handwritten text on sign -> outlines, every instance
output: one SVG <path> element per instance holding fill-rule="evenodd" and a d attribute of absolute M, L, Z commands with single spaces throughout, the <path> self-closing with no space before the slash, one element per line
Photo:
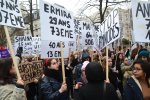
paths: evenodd
<path fill-rule="evenodd" d="M 84 46 L 90 46 L 94 45 L 93 34 L 92 29 L 92 25 L 89 23 L 82 21 L 82 42 Z"/>
<path fill-rule="evenodd" d="M 135 42 L 150 42 L 150 2 L 146 2 L 134 0 L 132 0 L 132 8 L 133 24 L 133 35 Z"/>
<path fill-rule="evenodd" d="M 41 58 L 61 58 L 61 46 L 60 41 L 50 41 L 44 40 L 46 41 L 42 41 L 41 50 Z M 68 42 L 62 42 L 62 45 L 64 53 L 64 58 L 67 58 L 69 54 L 69 51 Z"/>
<path fill-rule="evenodd" d="M 0 25 L 5 25 L 14 27 L 23 28 L 24 28 L 24 24 L 22 14 L 21 16 L 21 12 L 19 8 L 19 1 L 17 0 L 1 0 L 0 3 Z"/>
<path fill-rule="evenodd" d="M 24 63 L 19 65 L 18 68 L 21 75 L 21 77 L 27 85 L 27 83 L 30 83 L 34 81 L 34 78 L 40 78 L 42 76 L 43 72 L 43 62 L 41 61 L 34 61 L 32 62 Z"/>
<path fill-rule="evenodd" d="M 41 12 L 40 10 L 41 19 L 40 17 L 41 25 L 41 34 L 42 32 L 41 36 L 42 40 L 49 40 L 50 38 L 52 39 L 56 39 L 60 40 L 65 39 L 70 40 L 75 39 L 74 30 L 74 26 L 72 25 L 74 25 L 73 21 L 74 23 L 73 17 L 71 13 L 72 12 L 70 12 L 63 8 L 56 5 L 52 5 L 48 3 L 44 2 L 42 1 L 44 0 L 40 0 L 41 2 L 40 8 Z"/>
<path fill-rule="evenodd" d="M 119 38 L 120 38 L 120 33 L 119 18 L 119 12 L 117 8 L 115 9 L 110 13 L 106 19 L 102 24 L 100 27 L 99 41 L 99 45 L 102 49 L 103 48 L 108 45 L 110 44 Z"/>

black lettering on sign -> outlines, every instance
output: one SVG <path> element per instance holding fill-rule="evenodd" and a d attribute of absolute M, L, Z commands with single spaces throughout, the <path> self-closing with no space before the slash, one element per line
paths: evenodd
<path fill-rule="evenodd" d="M 56 46 L 55 42 L 50 42 L 49 44 L 50 48 L 56 48 Z"/>
<path fill-rule="evenodd" d="M 65 21 L 60 19 L 59 18 L 58 25 L 67 26 L 65 27 L 70 28 L 70 22 L 69 21 Z"/>
<path fill-rule="evenodd" d="M 149 22 L 147 23 L 149 24 L 146 24 L 148 30 L 150 26 L 150 19 L 144 19 Z"/>
<path fill-rule="evenodd" d="M 98 32 L 99 32 L 99 25 L 94 25 L 95 31 Z"/>
<path fill-rule="evenodd" d="M 146 37 L 146 40 L 148 37 L 150 41 L 150 30 L 148 30 Z"/>
<path fill-rule="evenodd" d="M 85 45 L 94 45 L 93 39 L 85 39 Z"/>
<path fill-rule="evenodd" d="M 144 4 L 146 3 L 141 4 L 139 1 L 136 11 L 136 16 L 137 18 L 140 12 L 144 18 L 146 17 L 150 17 L 150 3 Z"/>
<path fill-rule="evenodd" d="M 8 12 L 3 10 L 0 10 L 5 14 L 3 14 L 5 21 L 6 24 L 8 19 L 9 19 L 8 16 Z"/>
<path fill-rule="evenodd" d="M 61 57 L 61 51 L 48 51 L 47 53 L 48 57 Z"/>
<path fill-rule="evenodd" d="M 63 9 L 58 8 L 53 6 L 54 5 L 49 5 L 45 3 L 44 6 L 44 11 L 47 13 L 49 13 L 57 15 L 68 19 L 72 19 L 71 14 L 67 12 Z"/>
<path fill-rule="evenodd" d="M 84 23 L 83 21 L 83 29 L 86 30 L 84 29 L 88 30 L 92 29 L 90 28 L 90 24 Z"/>
<path fill-rule="evenodd" d="M 50 22 L 48 23 L 52 24 L 57 25 L 57 18 L 55 17 L 50 16 L 50 18 L 49 16 Z"/>
<path fill-rule="evenodd" d="M 34 62 L 23 63 L 18 66 L 19 71 L 22 79 L 23 79 L 26 84 L 32 82 L 33 82 L 34 78 L 40 78 L 43 73 L 43 65 L 42 61 L 32 61 Z"/>
<path fill-rule="evenodd" d="M 4 5 L 4 0 L 1 0 L 0 3 L 2 9 Z"/>
<path fill-rule="evenodd" d="M 90 32 L 87 32 L 86 34 L 86 38 L 92 38 L 92 34 L 91 36 Z"/>
<path fill-rule="evenodd" d="M 54 57 L 61 57 L 61 51 L 55 51 L 54 53 Z"/>
<path fill-rule="evenodd" d="M 68 30 L 60 28 L 60 30 L 58 27 L 50 26 L 51 32 L 52 35 L 61 36 L 62 37 L 73 38 L 73 35 L 72 30 Z"/>
<path fill-rule="evenodd" d="M 53 57 L 53 51 L 48 51 L 47 54 L 48 57 Z"/>

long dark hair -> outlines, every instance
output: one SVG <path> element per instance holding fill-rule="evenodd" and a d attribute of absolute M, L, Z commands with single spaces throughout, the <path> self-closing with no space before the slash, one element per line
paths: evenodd
<path fill-rule="evenodd" d="M 12 69 L 13 62 L 11 58 L 3 58 L 1 59 L 0 60 L 0 79 L 1 83 L 0 84 L 5 85 L 6 84 L 10 84 L 14 83 L 13 80 L 15 77 L 15 75 L 10 73 L 11 67 Z"/>
<path fill-rule="evenodd" d="M 136 60 L 133 64 L 132 69 L 135 64 L 140 64 L 142 69 L 145 74 L 146 74 L 145 79 L 148 85 L 149 88 L 150 86 L 149 80 L 150 78 L 150 63 L 147 62 L 142 60 Z"/>

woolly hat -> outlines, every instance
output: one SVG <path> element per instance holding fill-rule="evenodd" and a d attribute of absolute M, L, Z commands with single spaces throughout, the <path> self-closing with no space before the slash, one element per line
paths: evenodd
<path fill-rule="evenodd" d="M 139 53 L 139 57 L 145 56 L 143 57 L 149 57 L 149 52 L 145 50 L 144 50 Z"/>
<path fill-rule="evenodd" d="M 90 61 L 84 61 L 83 66 L 82 64 L 81 70 L 84 70 L 89 62 Z"/>

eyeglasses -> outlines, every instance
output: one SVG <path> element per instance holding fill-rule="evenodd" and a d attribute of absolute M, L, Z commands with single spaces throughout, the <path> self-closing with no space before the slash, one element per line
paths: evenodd
<path fill-rule="evenodd" d="M 58 64 L 58 62 L 54 62 L 54 63 L 51 64 L 53 65 Z"/>
<path fill-rule="evenodd" d="M 132 68 L 132 71 L 136 71 L 138 72 L 143 69 L 137 68 Z"/>

